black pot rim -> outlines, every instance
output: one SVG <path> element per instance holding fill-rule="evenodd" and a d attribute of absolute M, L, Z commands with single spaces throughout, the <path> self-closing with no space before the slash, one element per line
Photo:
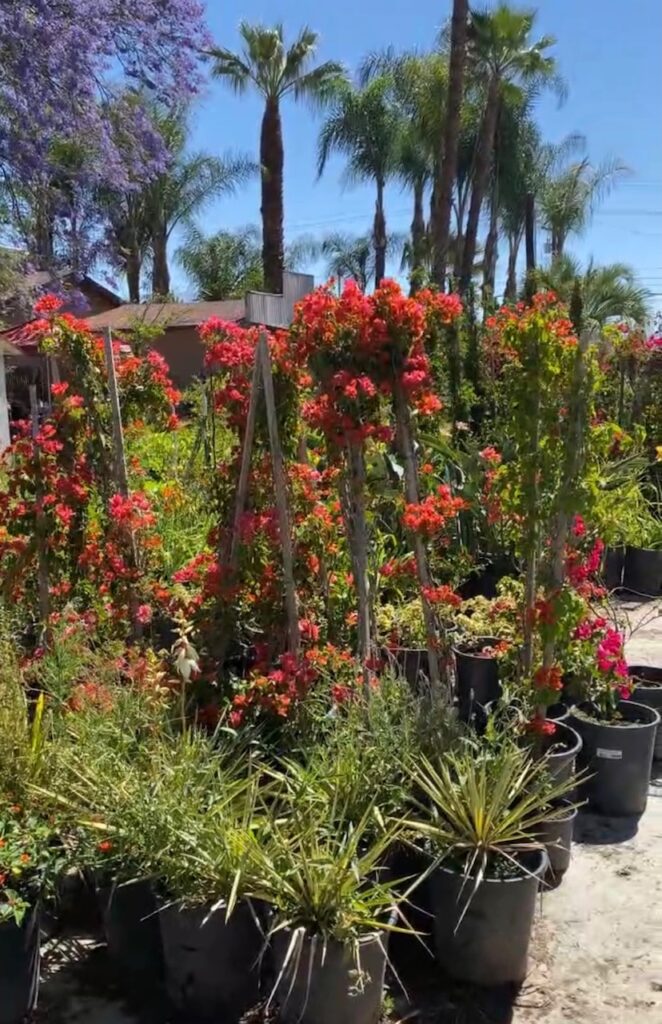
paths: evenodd
<path fill-rule="evenodd" d="M 662 555 L 662 547 L 651 548 L 647 548 L 630 545 L 627 545 L 626 551 L 630 552 L 635 552 L 644 554 L 649 555 Z"/>
<path fill-rule="evenodd" d="M 484 877 L 480 885 L 488 883 L 495 884 L 517 883 L 528 880 L 532 877 L 542 876 L 547 869 L 548 863 L 548 856 L 544 847 L 522 851 L 515 851 L 515 853 L 523 853 L 539 857 L 539 866 L 517 877 L 505 878 L 496 878 Z M 463 877 L 463 872 L 453 868 L 445 867 L 442 861 L 434 870 L 458 877 Z"/>
<path fill-rule="evenodd" d="M 566 757 L 570 755 L 576 755 L 582 747 L 583 742 L 581 737 L 577 731 L 569 724 L 567 719 L 561 720 L 555 720 L 551 719 L 555 726 L 556 730 L 562 729 L 563 732 L 568 731 L 572 734 L 574 738 L 573 745 L 562 751 L 551 751 L 545 753 L 545 757 L 551 758 L 558 757 Z M 557 738 L 555 733 L 550 736 L 550 741 L 552 745 Z M 568 714 L 572 715 L 573 709 L 571 707 Z"/>
<path fill-rule="evenodd" d="M 478 653 L 479 649 L 489 646 L 495 646 L 502 641 L 498 638 L 492 636 L 476 637 L 475 642 L 467 641 L 452 647 L 454 654 L 458 654 L 463 657 L 474 658 L 481 661 L 489 660 L 495 656 L 492 655 L 485 655 Z"/>
<path fill-rule="evenodd" d="M 619 708 L 633 708 L 637 710 L 646 721 L 638 721 L 633 718 L 630 722 L 631 727 L 643 729 L 648 729 L 657 727 L 661 720 L 660 714 L 653 708 L 629 699 L 631 700 L 621 700 L 617 703 Z M 589 718 L 580 718 L 582 722 L 596 727 L 605 728 L 622 729 L 623 726 L 615 725 L 611 722 L 603 720 L 596 720 Z M 589 708 L 593 706 L 590 702 L 585 701 L 576 705 L 571 712 L 571 717 L 576 709 L 583 710 L 588 706 Z"/>
<path fill-rule="evenodd" d="M 543 824 L 551 824 L 549 825 L 564 823 L 575 819 L 579 813 L 579 809 L 576 805 L 572 804 L 570 800 L 562 799 L 559 802 L 559 806 L 564 808 L 566 811 L 565 815 L 546 820 Z"/>
<path fill-rule="evenodd" d="M 635 689 L 640 687 L 644 689 L 662 689 L 662 667 L 655 665 L 628 665 L 628 674 L 631 679 L 635 681 Z M 650 681 L 643 676 L 637 673 L 653 672 L 659 674 L 659 680 Z"/>

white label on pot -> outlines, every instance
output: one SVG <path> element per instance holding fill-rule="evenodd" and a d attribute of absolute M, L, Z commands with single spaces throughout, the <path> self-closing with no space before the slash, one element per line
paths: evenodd
<path fill-rule="evenodd" d="M 614 760 L 618 760 L 622 759 L 623 754 L 622 750 L 619 750 L 607 748 L 597 748 L 596 753 L 598 758 Z"/>

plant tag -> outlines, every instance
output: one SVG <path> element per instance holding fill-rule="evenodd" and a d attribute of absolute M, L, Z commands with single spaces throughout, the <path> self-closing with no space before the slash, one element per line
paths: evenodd
<path fill-rule="evenodd" d="M 618 760 L 622 759 L 623 754 L 622 750 L 606 748 L 597 748 L 596 752 L 596 756 L 603 759 Z"/>

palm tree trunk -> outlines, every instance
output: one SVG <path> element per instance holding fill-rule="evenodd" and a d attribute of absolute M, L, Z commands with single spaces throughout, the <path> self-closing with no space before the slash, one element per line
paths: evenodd
<path fill-rule="evenodd" d="M 471 200 L 464 242 L 460 278 L 460 292 L 466 293 L 471 283 L 473 271 L 481 209 L 488 185 L 493 153 L 499 105 L 499 93 L 500 83 L 497 76 L 492 76 L 489 85 L 485 109 L 476 153 Z"/>
<path fill-rule="evenodd" d="M 167 235 L 166 226 L 159 218 L 153 226 L 152 235 L 153 260 L 152 265 L 152 293 L 159 296 L 167 296 L 170 292 L 170 276 L 167 255 Z"/>
<path fill-rule="evenodd" d="M 484 262 L 484 287 L 486 296 L 493 297 L 495 289 L 496 267 L 498 255 L 498 211 L 496 197 L 496 188 L 495 186 L 490 211 L 490 223 L 485 245 Z"/>
<path fill-rule="evenodd" d="M 507 277 L 504 295 L 505 300 L 512 301 L 516 299 L 517 293 L 517 279 L 516 270 L 520 239 L 520 236 L 513 234 L 509 234 L 508 241 L 509 250 L 508 255 L 508 262 Z"/>
<path fill-rule="evenodd" d="M 454 0 L 451 27 L 451 46 L 446 120 L 444 128 L 441 159 L 441 178 L 435 185 L 435 207 L 431 225 L 434 257 L 432 279 L 441 289 L 445 288 L 446 262 L 449 242 L 452 195 L 456 175 L 459 143 L 461 109 L 463 100 L 465 71 L 468 11 L 468 0 Z"/>
<path fill-rule="evenodd" d="M 130 303 L 138 303 L 140 300 L 140 287 L 141 261 L 139 255 L 135 252 L 129 252 L 126 258 L 125 269 Z"/>
<path fill-rule="evenodd" d="M 535 196 L 531 193 L 527 193 L 525 200 L 525 237 L 526 259 L 526 267 L 527 275 L 535 270 L 536 263 L 535 252 Z"/>
<path fill-rule="evenodd" d="M 385 276 L 386 264 L 386 248 L 387 244 L 386 225 L 384 210 L 384 180 L 377 179 L 377 194 L 373 230 L 373 242 L 375 253 L 375 285 L 377 289 Z"/>
<path fill-rule="evenodd" d="M 425 234 L 426 228 L 424 212 L 424 184 L 421 180 L 414 185 L 414 209 L 411 227 L 412 251 L 412 263 L 410 279 L 410 295 L 415 295 L 421 286 L 424 269 L 424 262 Z"/>
<path fill-rule="evenodd" d="M 284 153 L 279 102 L 277 98 L 267 98 L 261 127 L 260 156 L 262 170 L 261 181 L 261 210 L 263 234 L 262 258 L 265 287 L 267 291 L 282 295 L 283 287 L 284 249 L 284 212 L 283 189 Z"/>

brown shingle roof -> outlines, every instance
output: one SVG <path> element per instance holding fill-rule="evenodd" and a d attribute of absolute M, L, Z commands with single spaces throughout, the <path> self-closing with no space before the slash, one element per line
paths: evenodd
<path fill-rule="evenodd" d="M 172 328 L 198 326 L 213 317 L 235 322 L 243 319 L 245 312 L 245 300 L 226 300 L 220 301 L 181 303 L 125 304 L 117 308 L 86 318 L 92 329 L 97 330 L 106 327 L 116 330 L 128 330 L 138 321 L 150 325 L 158 324 L 165 329 Z"/>

